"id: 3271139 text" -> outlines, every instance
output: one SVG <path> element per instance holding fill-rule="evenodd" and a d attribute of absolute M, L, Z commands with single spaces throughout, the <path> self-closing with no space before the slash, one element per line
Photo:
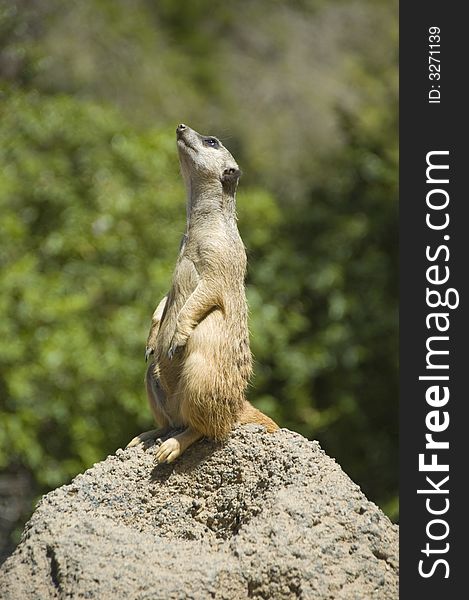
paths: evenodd
<path fill-rule="evenodd" d="M 441 62 L 440 57 L 441 53 L 440 40 L 440 28 L 436 26 L 431 26 L 428 30 L 428 77 L 431 86 L 428 95 L 428 102 L 431 104 L 439 104 L 441 101 L 441 91 L 440 87 L 441 75 Z"/>

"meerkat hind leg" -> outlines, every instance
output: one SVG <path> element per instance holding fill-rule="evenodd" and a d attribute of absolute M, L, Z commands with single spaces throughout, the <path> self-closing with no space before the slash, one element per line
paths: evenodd
<path fill-rule="evenodd" d="M 190 427 L 188 427 L 182 432 L 165 440 L 160 446 L 156 454 L 156 458 L 159 463 L 171 463 L 187 449 L 191 445 L 204 436 Z"/>
<path fill-rule="evenodd" d="M 148 442 L 162 443 L 162 438 L 166 436 L 171 430 L 170 426 L 165 428 L 162 428 L 150 430 L 142 433 L 135 437 L 127 444 L 126 448 L 133 447 L 141 443 Z"/>

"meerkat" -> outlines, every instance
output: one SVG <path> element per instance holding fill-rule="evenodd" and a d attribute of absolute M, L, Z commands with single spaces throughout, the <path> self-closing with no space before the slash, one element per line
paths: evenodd
<path fill-rule="evenodd" d="M 248 403 L 245 394 L 252 372 L 252 359 L 249 342 L 247 302 L 245 292 L 246 252 L 237 227 L 236 206 L 236 192 L 241 170 L 230 153 L 217 138 L 200 134 L 181 123 L 176 130 L 177 144 L 182 176 L 187 190 L 187 222 L 169 293 L 159 303 L 153 315 L 145 353 L 147 359 L 152 356 L 145 378 L 148 401 L 154 417 L 161 428 L 141 434 L 131 441 L 129 447 L 146 440 L 160 438 L 156 457 L 158 462 L 172 462 L 197 440 L 203 437 L 219 440 L 225 440 L 236 424 L 256 423 L 263 425 L 270 433 L 278 429 L 277 423 Z M 167 439 L 161 439 L 176 429 L 183 430 Z"/>

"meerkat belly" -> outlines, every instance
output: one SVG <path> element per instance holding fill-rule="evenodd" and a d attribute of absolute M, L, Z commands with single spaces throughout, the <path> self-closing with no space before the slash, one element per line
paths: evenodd
<path fill-rule="evenodd" d="M 220 353 L 230 341 L 228 338 L 227 324 L 224 315 L 220 309 L 214 308 L 202 319 L 194 329 L 187 343 L 185 354 L 187 356 L 194 352 L 199 352 L 205 355 L 208 360 L 216 360 Z"/>
<path fill-rule="evenodd" d="M 213 309 L 194 329 L 185 348 L 181 365 L 179 396 L 179 414 L 182 421 L 211 438 L 216 439 L 225 439 L 238 419 L 245 402 L 245 390 L 248 382 L 247 371 L 244 363 L 250 363 L 250 357 L 244 351 L 244 347 L 248 349 L 247 328 L 243 332 L 243 340 L 241 344 L 239 336 L 235 336 L 233 330 L 237 324 L 219 309 Z M 244 361 L 240 358 L 244 352 Z"/>
<path fill-rule="evenodd" d="M 183 376 L 199 374 L 193 380 L 200 383 L 204 382 L 215 391 L 220 386 L 224 391 L 227 387 L 238 391 L 244 388 L 250 375 L 251 361 L 247 328 L 229 318 L 219 309 L 213 309 L 194 329 L 187 343 L 183 357 Z"/>

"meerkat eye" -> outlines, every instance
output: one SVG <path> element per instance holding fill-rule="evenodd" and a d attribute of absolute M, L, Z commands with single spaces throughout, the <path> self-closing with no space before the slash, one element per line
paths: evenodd
<path fill-rule="evenodd" d="M 218 149 L 220 145 L 218 140 L 216 138 L 212 137 L 206 137 L 208 138 L 204 138 L 204 144 L 207 146 Z"/>

